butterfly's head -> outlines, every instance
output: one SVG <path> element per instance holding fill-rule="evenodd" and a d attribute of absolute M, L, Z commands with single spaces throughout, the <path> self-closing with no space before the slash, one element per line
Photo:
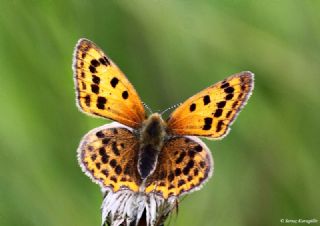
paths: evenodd
<path fill-rule="evenodd" d="M 141 133 L 141 138 L 143 143 L 149 143 L 153 144 L 158 145 L 162 143 L 166 134 L 166 124 L 159 113 L 153 113 L 144 121 L 142 126 Z"/>

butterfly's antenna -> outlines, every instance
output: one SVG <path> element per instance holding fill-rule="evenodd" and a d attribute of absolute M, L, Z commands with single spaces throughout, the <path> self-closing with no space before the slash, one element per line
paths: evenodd
<path fill-rule="evenodd" d="M 182 104 L 181 103 L 177 104 L 176 104 L 166 109 L 159 114 L 162 115 L 169 110 L 170 110 L 179 106 L 180 105 Z"/>
<path fill-rule="evenodd" d="M 149 106 L 145 103 L 143 101 L 143 104 L 147 110 L 148 110 L 151 115 L 153 112 Z"/>

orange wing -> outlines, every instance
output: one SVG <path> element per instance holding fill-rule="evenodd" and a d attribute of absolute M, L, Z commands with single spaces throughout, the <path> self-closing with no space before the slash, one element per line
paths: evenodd
<path fill-rule="evenodd" d="M 172 113 L 167 121 L 169 133 L 176 135 L 190 135 L 201 136 L 214 139 L 221 138 L 227 134 L 230 126 L 242 108 L 246 103 L 251 94 L 254 84 L 254 75 L 250 72 L 242 72 L 232 76 L 205 89 L 187 100 Z"/>
<path fill-rule="evenodd" d="M 146 193 L 156 193 L 161 195 L 166 199 L 170 197 L 177 197 L 195 190 L 200 189 L 203 184 L 208 180 L 212 173 L 213 169 L 213 162 L 210 151 L 206 145 L 197 137 L 192 137 L 186 136 L 184 137 L 174 137 L 169 139 L 164 145 L 159 155 L 157 167 L 154 173 L 146 180 Z"/>
<path fill-rule="evenodd" d="M 129 128 L 115 122 L 97 128 L 86 134 L 82 140 L 78 149 L 78 157 L 79 163 L 83 170 L 94 182 L 98 184 L 104 189 L 112 190 L 114 193 L 120 189 L 128 189 L 138 193 L 141 181 L 136 167 L 139 148 L 139 141 L 133 134 Z"/>
<path fill-rule="evenodd" d="M 75 48 L 74 55 L 74 62 L 73 67 L 77 99 L 77 103 L 82 112 L 111 119 L 136 129 L 146 117 L 143 105 L 137 93 L 134 88 L 117 66 L 103 53 L 103 51 L 92 42 L 81 38 Z"/>

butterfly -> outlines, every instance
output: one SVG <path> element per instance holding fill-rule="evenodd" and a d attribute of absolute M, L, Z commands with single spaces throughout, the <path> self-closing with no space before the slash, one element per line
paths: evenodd
<path fill-rule="evenodd" d="M 166 200 L 172 197 L 178 198 L 182 195 L 198 189 L 209 179 L 213 170 L 213 160 L 209 148 L 198 137 L 213 139 L 221 139 L 229 133 L 230 126 L 246 103 L 252 92 L 254 84 L 254 74 L 248 71 L 235 74 L 201 91 L 188 99 L 175 109 L 165 121 L 160 113 L 147 114 L 144 106 L 135 89 L 115 63 L 94 43 L 86 39 L 80 39 L 75 47 L 73 68 L 77 103 L 80 110 L 89 115 L 101 117 L 115 121 L 92 130 L 84 136 L 78 148 L 78 157 L 82 170 L 87 175 L 104 190 L 115 192 L 126 190 L 148 194 L 155 194 Z"/>

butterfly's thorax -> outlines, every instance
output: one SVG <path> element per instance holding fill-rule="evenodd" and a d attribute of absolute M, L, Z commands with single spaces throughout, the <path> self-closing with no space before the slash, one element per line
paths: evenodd
<path fill-rule="evenodd" d="M 165 136 L 166 136 L 166 124 L 158 113 L 155 113 L 151 115 L 150 114 L 149 118 L 144 121 L 140 133 L 140 145 L 138 163 L 138 170 L 140 175 L 143 180 L 154 172 L 156 166 L 159 153 L 162 148 Z"/>

